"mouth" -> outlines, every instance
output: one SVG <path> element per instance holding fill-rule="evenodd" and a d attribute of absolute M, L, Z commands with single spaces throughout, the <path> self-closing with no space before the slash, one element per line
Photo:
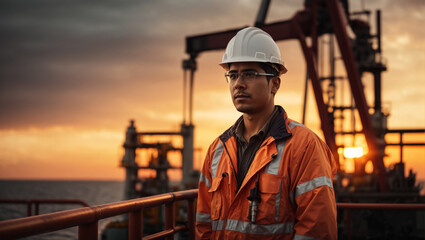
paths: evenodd
<path fill-rule="evenodd" d="M 239 99 L 241 100 L 250 98 L 250 95 L 245 93 L 237 93 L 233 95 L 233 96 L 235 100 Z"/>

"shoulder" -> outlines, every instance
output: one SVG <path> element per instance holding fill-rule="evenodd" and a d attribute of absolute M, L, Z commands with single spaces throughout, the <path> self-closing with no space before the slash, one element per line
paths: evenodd
<path fill-rule="evenodd" d="M 299 137 L 303 136 L 307 136 L 312 137 L 317 136 L 313 131 L 304 125 L 300 123 L 289 118 L 286 119 L 286 124 L 288 132 L 292 133 L 292 134 L 294 138 L 296 134 Z"/>
<path fill-rule="evenodd" d="M 221 154 L 223 151 L 223 144 L 225 144 L 229 139 L 233 137 L 232 131 L 231 128 L 229 128 L 213 141 L 210 145 L 208 151 L 208 156 L 209 154 L 211 158 L 216 155 L 221 155 Z"/>
<path fill-rule="evenodd" d="M 311 144 L 325 145 L 327 146 L 325 142 L 314 132 L 310 129 L 304 125 L 298 122 L 288 118 L 286 121 L 286 123 L 288 130 L 292 135 L 291 140 L 294 143 L 299 146 L 307 146 Z"/>
<path fill-rule="evenodd" d="M 220 148 L 221 147 L 218 147 L 222 145 L 221 141 L 219 137 L 217 137 L 210 145 L 208 149 L 208 154 L 214 154 L 218 149 L 216 148 Z"/>

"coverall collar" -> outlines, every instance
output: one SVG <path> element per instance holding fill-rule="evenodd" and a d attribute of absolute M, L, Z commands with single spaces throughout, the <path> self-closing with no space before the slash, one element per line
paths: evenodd
<path fill-rule="evenodd" d="M 286 138 L 292 136 L 292 135 L 289 131 L 288 133 L 288 128 L 285 123 L 287 118 L 287 115 L 285 111 L 281 106 L 277 105 L 276 106 L 278 113 L 278 115 L 276 119 L 271 123 L 270 134 L 275 140 L 278 140 Z M 225 142 L 233 136 L 235 136 L 234 128 L 235 129 L 237 128 L 237 124 L 239 124 L 240 119 L 238 119 L 234 125 L 233 125 L 228 129 L 219 137 L 221 141 Z"/>

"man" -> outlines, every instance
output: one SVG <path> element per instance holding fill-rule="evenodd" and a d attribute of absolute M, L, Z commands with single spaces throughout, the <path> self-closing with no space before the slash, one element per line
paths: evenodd
<path fill-rule="evenodd" d="M 280 86 L 280 75 L 287 71 L 281 60 L 279 48 L 267 33 L 257 28 L 250 27 L 240 30 L 229 42 L 220 65 L 227 71 L 225 77 L 228 82 L 233 103 L 237 110 L 243 113 L 236 123 L 213 142 L 208 151 L 200 176 L 196 224 L 196 231 L 198 239 L 337 239 L 336 208 L 332 180 L 336 173 L 336 166 L 332 155 L 326 144 L 310 130 L 289 118 L 282 107 L 274 105 L 274 97 Z"/>

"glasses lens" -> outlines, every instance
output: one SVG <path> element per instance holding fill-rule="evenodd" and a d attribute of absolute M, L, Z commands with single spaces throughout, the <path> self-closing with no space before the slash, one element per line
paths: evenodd
<path fill-rule="evenodd" d="M 243 79 L 247 81 L 251 81 L 251 80 L 255 79 L 256 75 L 257 77 L 257 72 L 253 71 L 246 71 L 248 72 L 243 72 L 242 75 Z"/>
<path fill-rule="evenodd" d="M 232 72 L 225 74 L 226 80 L 226 81 L 230 83 L 232 81 L 236 81 L 238 77 L 238 73 L 236 72 Z"/>
<path fill-rule="evenodd" d="M 228 74 L 230 80 L 235 81 L 238 77 L 238 73 L 237 72 L 233 72 Z"/>

